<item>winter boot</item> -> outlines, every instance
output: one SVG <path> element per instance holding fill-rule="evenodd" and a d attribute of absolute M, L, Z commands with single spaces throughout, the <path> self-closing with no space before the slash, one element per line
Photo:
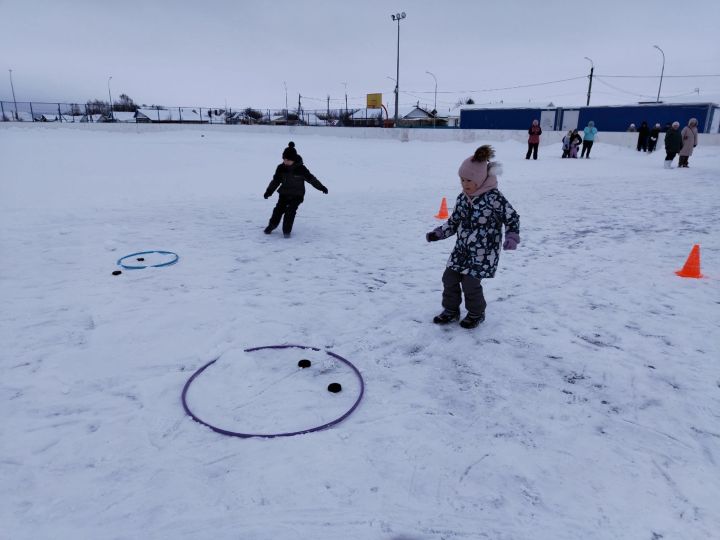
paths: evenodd
<path fill-rule="evenodd" d="M 271 234 L 273 230 L 274 229 L 270 226 L 267 226 L 264 230 L 263 232 L 266 234 Z"/>
<path fill-rule="evenodd" d="M 459 312 L 451 311 L 446 309 L 441 313 L 433 318 L 433 323 L 441 325 L 445 325 L 458 320 L 459 318 Z"/>
<path fill-rule="evenodd" d="M 477 315 L 468 312 L 465 318 L 460 322 L 460 326 L 467 329 L 471 329 L 475 328 L 484 321 L 485 317 L 484 313 Z"/>
<path fill-rule="evenodd" d="M 284 232 L 283 235 L 284 239 L 285 237 L 286 239 L 291 237 L 291 233 L 289 232 Z"/>

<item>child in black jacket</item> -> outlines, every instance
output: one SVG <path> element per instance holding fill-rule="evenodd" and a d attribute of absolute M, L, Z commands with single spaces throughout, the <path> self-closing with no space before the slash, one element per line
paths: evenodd
<path fill-rule="evenodd" d="M 295 144 L 291 140 L 282 155 L 283 162 L 277 166 L 275 173 L 264 194 L 266 200 L 278 189 L 279 198 L 264 233 L 269 234 L 280 224 L 281 218 L 283 223 L 282 229 L 285 239 L 290 237 L 298 206 L 303 202 L 305 193 L 305 181 L 323 193 L 327 194 L 328 190 L 304 165 L 295 148 Z"/>

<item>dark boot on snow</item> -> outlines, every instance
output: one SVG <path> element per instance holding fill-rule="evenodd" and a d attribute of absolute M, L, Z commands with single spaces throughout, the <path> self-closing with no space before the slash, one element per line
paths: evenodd
<path fill-rule="evenodd" d="M 465 318 L 460 322 L 460 326 L 467 329 L 471 329 L 475 328 L 484 321 L 485 317 L 484 313 L 479 315 L 476 315 L 468 312 Z"/>
<path fill-rule="evenodd" d="M 459 312 L 455 312 L 447 310 L 444 310 L 443 312 L 433 318 L 433 323 L 441 325 L 448 324 L 455 321 L 459 320 Z"/>

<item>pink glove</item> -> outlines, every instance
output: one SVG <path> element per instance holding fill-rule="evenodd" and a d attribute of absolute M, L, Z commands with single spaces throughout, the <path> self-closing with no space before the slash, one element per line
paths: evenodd
<path fill-rule="evenodd" d="M 505 236 L 505 240 L 503 244 L 503 250 L 515 250 L 520 242 L 520 238 L 518 233 L 512 232 L 508 232 Z"/>

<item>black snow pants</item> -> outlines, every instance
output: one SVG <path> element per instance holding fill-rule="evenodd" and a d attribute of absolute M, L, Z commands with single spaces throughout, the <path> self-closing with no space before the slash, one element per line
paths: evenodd
<path fill-rule="evenodd" d="M 275 229 L 280 223 L 282 218 L 282 231 L 286 234 L 291 232 L 296 215 L 297 209 L 304 199 L 301 197 L 289 197 L 281 194 L 270 218 L 268 226 L 271 230 Z"/>
<path fill-rule="evenodd" d="M 462 299 L 461 292 L 461 284 L 465 299 L 465 306 L 468 312 L 474 315 L 480 315 L 485 314 L 486 304 L 480 279 L 463 274 L 449 268 L 446 268 L 442 278 L 444 288 L 442 298 L 442 305 L 445 310 L 455 312 L 459 312 Z"/>
<path fill-rule="evenodd" d="M 588 141 L 584 140 L 583 143 L 581 154 L 581 158 L 584 157 L 590 158 L 590 152 L 594 141 Z"/>
<path fill-rule="evenodd" d="M 526 155 L 526 159 L 530 159 L 531 153 L 533 154 L 533 159 L 537 159 L 539 143 L 530 143 L 529 141 L 528 146 L 528 150 Z"/>

